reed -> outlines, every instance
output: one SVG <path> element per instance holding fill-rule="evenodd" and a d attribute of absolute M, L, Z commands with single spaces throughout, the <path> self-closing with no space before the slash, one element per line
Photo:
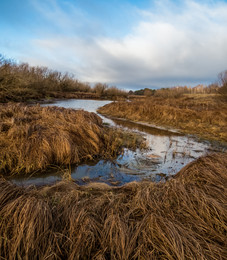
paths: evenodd
<path fill-rule="evenodd" d="M 62 181 L 52 186 L 39 188 L 31 187 L 24 188 L 15 186 L 3 179 L 0 179 L 0 245 L 1 259 L 181 259 L 226 259 L 226 248 L 227 214 L 226 210 L 227 174 L 227 154 L 217 154 L 203 157 L 191 163 L 179 172 L 176 176 L 164 183 L 138 182 L 130 183 L 121 187 L 114 188 L 104 184 L 95 183 L 84 186 L 79 186 L 72 182 Z"/>

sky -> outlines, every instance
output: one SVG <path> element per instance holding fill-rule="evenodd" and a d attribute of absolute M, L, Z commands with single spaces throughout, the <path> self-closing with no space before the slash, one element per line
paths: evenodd
<path fill-rule="evenodd" d="M 74 74 L 76 79 L 93 84 L 100 82 L 116 86 L 123 89 L 132 90 L 144 88 L 157 88 L 181 85 L 194 86 L 198 84 L 209 84 L 216 81 L 218 73 L 227 69 L 227 0 L 205 0 L 161 0 L 157 1 L 145 0 L 0 0 L 0 53 L 7 58 L 13 59 L 19 62 L 26 62 L 33 66 L 46 66 L 51 69 Z"/>

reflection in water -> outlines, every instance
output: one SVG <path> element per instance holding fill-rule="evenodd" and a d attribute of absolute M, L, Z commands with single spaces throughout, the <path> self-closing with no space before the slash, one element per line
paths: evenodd
<path fill-rule="evenodd" d="M 54 169 L 43 172 L 39 173 L 38 176 L 36 174 L 32 175 L 25 175 L 27 176 L 21 175 L 16 175 L 10 178 L 11 181 L 16 184 L 21 185 L 33 185 L 40 186 L 52 184 L 58 181 L 62 180 L 63 172 L 64 171 L 57 169 L 59 168 L 52 168 Z"/>
<path fill-rule="evenodd" d="M 176 131 L 169 131 L 163 128 L 159 128 L 147 125 L 148 124 L 140 124 L 118 119 L 112 119 L 102 116 L 103 123 L 107 123 L 111 126 L 119 127 L 128 130 L 142 134 L 146 138 L 149 149 L 145 151 L 138 150 L 134 151 L 125 149 L 124 154 L 119 156 L 116 160 L 112 161 L 108 160 L 100 160 L 96 162 L 88 163 L 76 167 L 72 167 L 71 172 L 71 176 L 77 183 L 82 184 L 93 181 L 105 182 L 111 185 L 121 185 L 128 182 L 146 179 L 154 181 L 160 181 L 178 172 L 183 167 L 190 162 L 203 155 L 214 150 L 217 151 L 226 148 L 214 147 L 211 143 L 198 141 L 195 137 L 183 135 Z M 51 184 L 61 179 L 63 174 L 64 173 L 54 170 L 50 173 L 45 173 L 41 175 L 28 178 L 22 177 L 13 177 L 12 182 L 22 185 L 28 185 L 32 184 L 39 185 Z M 64 101 L 59 101 L 51 105 L 63 107 L 67 108 L 82 109 L 92 112 L 96 112 L 99 107 L 112 102 L 110 101 L 88 100 L 68 100 Z"/>
<path fill-rule="evenodd" d="M 183 135 L 175 131 L 168 131 L 167 129 L 155 127 L 147 124 L 137 123 L 129 121 L 123 120 L 125 119 L 120 119 L 112 118 L 112 122 L 113 121 L 115 125 L 122 127 L 131 131 L 132 130 L 138 130 L 139 132 L 157 136 L 171 136 L 175 135 L 178 136 Z"/>

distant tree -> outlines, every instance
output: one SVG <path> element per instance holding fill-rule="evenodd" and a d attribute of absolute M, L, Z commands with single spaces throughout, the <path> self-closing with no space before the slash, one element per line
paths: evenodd
<path fill-rule="evenodd" d="M 208 85 L 206 89 L 207 94 L 218 93 L 219 88 L 218 83 L 213 83 L 209 85 Z"/>
<path fill-rule="evenodd" d="M 59 97 L 65 96 L 66 93 L 71 95 L 78 92 L 85 93 L 97 93 L 97 96 L 102 97 L 112 97 L 117 99 L 117 97 L 122 97 L 126 98 L 129 92 L 122 90 L 118 89 L 114 86 L 110 87 L 106 84 L 101 83 L 97 83 L 93 88 L 87 83 L 80 82 L 79 80 L 75 79 L 73 74 L 65 73 L 49 69 L 46 67 L 33 67 L 26 63 L 19 63 L 15 61 L 10 59 L 6 59 L 3 55 L 0 54 L 0 102 L 17 101 L 23 101 L 33 99 L 42 99 L 46 97 Z"/>
<path fill-rule="evenodd" d="M 227 94 L 227 70 L 224 71 L 218 74 L 218 82 L 220 87 L 219 92 L 221 94 L 226 96 Z"/>
<path fill-rule="evenodd" d="M 148 97 L 152 96 L 153 93 L 151 89 L 145 88 L 144 91 L 144 95 Z"/>
<path fill-rule="evenodd" d="M 105 92 L 105 91 L 108 87 L 108 85 L 107 84 L 97 83 L 96 85 L 95 83 L 94 89 L 93 87 L 94 92 L 100 96 L 103 96 Z"/>
<path fill-rule="evenodd" d="M 134 94 L 137 95 L 144 95 L 144 89 L 142 89 L 134 91 Z"/>

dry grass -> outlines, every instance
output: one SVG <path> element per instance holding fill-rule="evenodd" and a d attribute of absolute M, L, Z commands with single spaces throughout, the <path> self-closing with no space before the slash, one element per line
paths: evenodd
<path fill-rule="evenodd" d="M 38 189 L 33 187 L 23 188 L 13 185 L 3 179 L 0 180 L 0 245 L 1 259 L 181 259 L 226 259 L 226 248 L 227 214 L 226 210 L 227 172 L 227 154 L 217 154 L 201 158 L 187 166 L 172 179 L 164 183 L 159 184 L 147 182 L 131 183 L 119 188 L 112 188 L 105 184 L 91 184 L 81 187 L 71 182 L 61 182 L 55 185 Z"/>
<path fill-rule="evenodd" d="M 127 134 L 109 129 L 103 127 L 101 118 L 95 114 L 80 110 L 67 109 L 54 107 L 26 106 L 19 104 L 6 104 L 0 106 L 0 117 L 1 121 L 0 126 L 0 172 L 3 174 L 8 174 L 31 173 L 36 171 L 43 170 L 52 165 L 58 165 L 63 166 L 73 164 L 77 164 L 83 161 L 96 159 L 99 157 L 106 158 L 110 158 L 121 152 L 123 146 L 134 147 L 138 145 L 141 140 L 131 134 Z M 124 141 L 129 139 L 129 142 Z"/>
<path fill-rule="evenodd" d="M 98 110 L 100 113 L 117 117 L 125 118 L 130 120 L 148 122 L 154 124 L 180 129 L 186 133 L 198 134 L 200 137 L 227 142 L 227 103 L 220 100 L 213 95 L 186 95 L 180 98 L 168 98 L 152 97 L 141 100 L 129 102 L 117 102 L 106 105 Z"/>

